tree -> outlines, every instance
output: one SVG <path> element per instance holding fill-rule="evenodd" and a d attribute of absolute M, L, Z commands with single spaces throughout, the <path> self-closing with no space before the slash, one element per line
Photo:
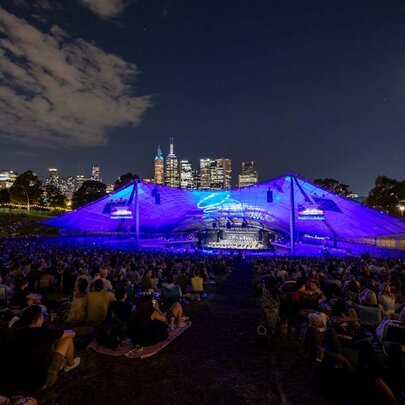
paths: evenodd
<path fill-rule="evenodd" d="M 36 175 L 31 171 L 26 171 L 17 177 L 15 181 L 9 190 L 10 196 L 10 202 L 18 204 L 39 204 L 40 199 L 42 191 L 41 188 L 41 183 Z"/>
<path fill-rule="evenodd" d="M 51 207 L 56 207 L 65 208 L 66 206 L 67 197 L 66 196 L 62 194 L 61 190 L 57 187 L 53 185 L 47 184 L 43 189 L 43 194 L 41 200 L 41 205 L 45 205 Z"/>
<path fill-rule="evenodd" d="M 334 179 L 330 178 L 326 178 L 324 179 L 316 179 L 315 178 L 314 183 L 335 193 L 339 195 L 346 196 L 348 196 L 352 192 L 349 190 L 350 186 L 342 183 Z"/>
<path fill-rule="evenodd" d="M 405 181 L 398 181 L 395 179 L 385 176 L 378 176 L 375 182 L 375 186 L 370 191 L 365 203 L 371 207 L 378 209 L 383 210 L 395 215 L 400 215 L 399 205 L 405 204 Z"/>
<path fill-rule="evenodd" d="M 80 188 L 73 194 L 72 201 L 73 209 L 83 205 L 87 204 L 100 198 L 106 195 L 106 184 L 93 180 L 89 180 L 84 182 Z"/>
<path fill-rule="evenodd" d="M 114 191 L 133 181 L 135 179 L 139 179 L 139 176 L 130 172 L 128 172 L 118 177 L 114 185 Z"/>
<path fill-rule="evenodd" d="M 8 190 L 6 189 L 0 189 L 0 204 L 6 204 L 10 202 L 10 195 Z"/>

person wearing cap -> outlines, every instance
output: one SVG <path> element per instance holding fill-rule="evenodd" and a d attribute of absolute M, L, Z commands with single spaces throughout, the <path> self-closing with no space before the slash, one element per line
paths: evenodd
<path fill-rule="evenodd" d="M 58 378 L 59 370 L 63 369 L 66 373 L 80 365 L 80 357 L 74 357 L 74 348 L 73 339 L 75 336 L 75 332 L 71 330 L 60 330 L 43 327 L 44 317 L 41 306 L 37 305 L 32 305 L 23 311 L 20 319 L 13 327 L 13 331 L 11 343 L 11 364 L 13 372 L 13 376 L 17 379 L 16 383 L 24 389 L 32 392 L 42 390 L 53 386 Z"/>

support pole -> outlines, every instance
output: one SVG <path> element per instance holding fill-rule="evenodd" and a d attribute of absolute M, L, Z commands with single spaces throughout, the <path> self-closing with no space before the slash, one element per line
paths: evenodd
<path fill-rule="evenodd" d="M 295 213 L 294 184 L 294 180 L 293 176 L 290 176 L 290 244 L 291 254 L 295 256 L 295 233 L 296 235 L 295 226 Z"/>
<path fill-rule="evenodd" d="M 135 182 L 135 221 L 136 241 L 136 247 L 138 250 L 140 246 L 139 229 L 139 187 L 138 183 L 139 181 L 138 178 Z"/>

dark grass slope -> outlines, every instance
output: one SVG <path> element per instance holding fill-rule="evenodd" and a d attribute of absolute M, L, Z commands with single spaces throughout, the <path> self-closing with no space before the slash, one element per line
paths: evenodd
<path fill-rule="evenodd" d="M 309 367 L 298 354 L 299 344 L 295 337 L 270 339 L 257 337 L 256 328 L 261 315 L 258 301 L 251 293 L 251 275 L 246 266 L 241 266 L 222 283 L 215 287 L 209 300 L 190 306 L 191 328 L 154 357 L 145 360 L 109 357 L 90 351 L 78 352 L 83 361 L 79 368 L 68 374 L 62 373 L 54 388 L 38 396 L 39 403 L 44 404 L 230 404 L 280 404 L 284 403 L 309 404 L 326 402 L 311 393 L 308 387 Z"/>

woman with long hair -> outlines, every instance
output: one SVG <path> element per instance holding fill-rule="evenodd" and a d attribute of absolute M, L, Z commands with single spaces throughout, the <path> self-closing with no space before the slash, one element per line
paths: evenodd
<path fill-rule="evenodd" d="M 396 301 L 395 294 L 392 293 L 390 287 L 388 283 L 381 283 L 378 297 L 378 301 L 382 308 L 382 311 L 384 316 L 388 316 L 390 317 L 395 316 L 395 311 Z"/>
<path fill-rule="evenodd" d="M 147 346 L 153 345 L 168 338 L 168 327 L 165 315 L 160 311 L 157 303 L 153 300 L 151 295 L 142 295 L 136 307 L 136 310 L 128 325 L 128 335 L 133 343 L 138 345 Z"/>
<path fill-rule="evenodd" d="M 77 290 L 74 295 L 72 303 L 68 317 L 66 320 L 67 323 L 77 323 L 86 321 L 87 312 L 88 292 L 88 288 L 89 284 L 86 278 L 79 278 L 77 285 Z"/>

